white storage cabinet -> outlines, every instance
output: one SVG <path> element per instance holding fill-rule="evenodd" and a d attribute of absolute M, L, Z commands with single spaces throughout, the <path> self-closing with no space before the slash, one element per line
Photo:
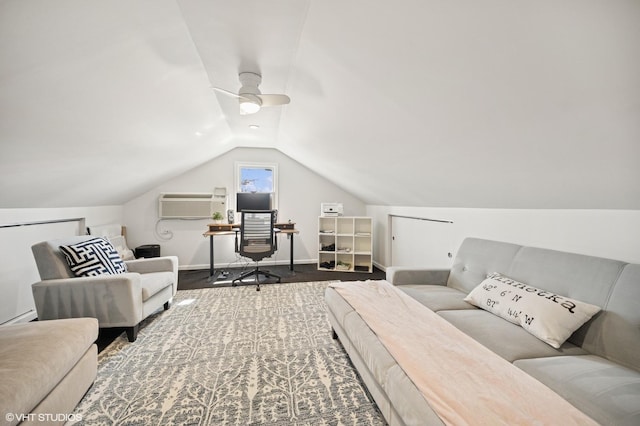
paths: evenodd
<path fill-rule="evenodd" d="M 373 238 L 372 221 L 371 217 L 352 217 L 342 216 L 332 217 L 320 216 L 319 220 L 318 243 L 319 241 L 318 270 L 330 270 L 348 272 L 372 272 L 372 244 Z"/>

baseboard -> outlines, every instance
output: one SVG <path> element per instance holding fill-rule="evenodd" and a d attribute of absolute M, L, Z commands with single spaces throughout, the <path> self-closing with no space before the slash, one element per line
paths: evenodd
<path fill-rule="evenodd" d="M 374 266 L 382 271 L 386 272 L 386 266 L 383 265 L 378 262 L 374 261 L 372 262 L 373 266 Z"/>

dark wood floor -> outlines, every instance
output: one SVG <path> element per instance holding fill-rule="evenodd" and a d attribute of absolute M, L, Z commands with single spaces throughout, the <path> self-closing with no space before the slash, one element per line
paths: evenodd
<path fill-rule="evenodd" d="M 373 273 L 348 272 L 321 270 L 317 270 L 317 264 L 298 264 L 294 265 L 294 270 L 290 271 L 288 265 L 270 266 L 262 268 L 280 276 L 283 283 L 294 282 L 305 282 L 335 280 L 350 281 L 373 279 L 385 279 L 385 273 L 374 266 Z M 230 286 L 234 278 L 238 277 L 242 272 L 251 270 L 254 267 L 250 264 L 244 268 L 234 268 L 216 269 L 217 279 L 214 281 L 209 279 L 209 270 L 191 270 L 179 272 L 178 290 L 206 288 L 210 288 L 224 286 Z M 277 283 L 275 279 L 268 280 L 263 284 L 264 277 L 261 277 L 261 285 L 267 285 L 270 283 Z M 245 285 L 254 285 L 251 279 L 247 279 Z"/>
<path fill-rule="evenodd" d="M 385 272 L 374 267 L 374 271 L 370 273 L 331 271 L 317 269 L 317 264 L 296 264 L 293 271 L 289 271 L 289 266 L 271 266 L 263 268 L 280 276 L 282 283 L 322 281 L 332 280 L 351 281 L 366 280 L 370 279 L 377 280 L 385 278 Z M 182 290 L 231 286 L 233 279 L 239 276 L 242 272 L 250 270 L 253 266 L 249 264 L 244 268 L 230 268 L 215 270 L 219 278 L 214 281 L 209 278 L 209 270 L 193 270 L 179 271 L 178 286 L 178 291 Z M 117 327 L 107 329 L 100 329 L 97 345 L 100 352 L 125 330 Z M 261 286 L 272 285 L 278 285 L 275 279 L 265 280 L 261 277 Z M 255 286 L 251 279 L 247 279 L 245 283 L 237 284 Z"/>

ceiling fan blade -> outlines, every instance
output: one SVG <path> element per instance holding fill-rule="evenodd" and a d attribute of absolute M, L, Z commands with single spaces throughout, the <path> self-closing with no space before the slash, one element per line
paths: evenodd
<path fill-rule="evenodd" d="M 289 96 L 282 94 L 261 94 L 257 96 L 259 96 L 262 101 L 262 107 L 275 106 L 289 104 L 290 100 Z"/>
<path fill-rule="evenodd" d="M 239 95 L 228 90 L 216 87 L 213 87 L 213 91 L 214 90 L 220 93 L 221 93 L 237 98 L 241 98 L 243 97 Z"/>

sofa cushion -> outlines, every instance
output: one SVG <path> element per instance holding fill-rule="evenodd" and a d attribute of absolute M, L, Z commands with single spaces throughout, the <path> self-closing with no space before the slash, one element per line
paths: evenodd
<path fill-rule="evenodd" d="M 521 248 L 521 246 L 515 244 L 472 238 L 466 238 L 460 247 L 452 265 L 446 286 L 468 293 L 486 278 L 487 274 L 497 271 L 506 271 Z"/>
<path fill-rule="evenodd" d="M 423 285 L 418 284 L 414 285 L 398 285 L 397 288 L 401 290 L 419 302 L 433 311 L 464 309 L 478 309 L 473 305 L 463 300 L 467 294 L 456 289 L 440 285 Z"/>
<path fill-rule="evenodd" d="M 505 359 L 511 362 L 518 359 L 527 358 L 547 357 L 570 354 L 575 355 L 588 353 L 584 350 L 566 341 L 558 350 L 540 340 L 522 328 L 484 310 L 474 309 L 476 310 L 459 310 L 439 311 L 438 314 L 462 331 Z"/>
<path fill-rule="evenodd" d="M 512 278 L 532 286 L 540 288 L 597 306 L 604 307 L 618 278 L 626 264 L 624 262 L 602 258 L 533 247 L 522 247 L 508 269 L 495 269 L 490 272 L 499 271 Z"/>
<path fill-rule="evenodd" d="M 623 270 L 614 287 L 602 312 L 575 333 L 571 338 L 574 343 L 580 344 L 589 352 L 606 358 L 615 362 L 634 369 L 640 372 L 640 264 L 627 264 Z"/>
<path fill-rule="evenodd" d="M 0 326 L 0 376 L 0 413 L 29 413 L 49 394 L 84 355 L 98 337 L 98 321 L 93 318 L 74 318 Z"/>
<path fill-rule="evenodd" d="M 172 286 L 174 277 L 173 273 L 169 272 L 154 272 L 152 273 L 140 274 L 140 283 L 142 291 L 142 300 L 145 302 L 154 295 L 169 286 Z"/>
<path fill-rule="evenodd" d="M 585 355 L 583 356 L 566 356 L 547 358 L 517 360 L 514 364 L 561 395 L 577 408 L 601 424 L 623 426 L 640 425 L 640 373 L 616 364 L 595 355 Z"/>
<path fill-rule="evenodd" d="M 498 273 L 492 273 L 467 296 L 464 300 L 522 327 L 529 332 L 555 348 L 559 348 L 562 343 L 575 331 L 599 311 L 600 307 L 585 303 L 528 285 L 504 276 Z"/>
<path fill-rule="evenodd" d="M 79 277 L 88 276 L 96 276 L 106 274 L 119 274 L 127 271 L 126 265 L 110 242 L 103 238 L 94 238 L 79 243 L 68 245 L 61 245 L 60 249 L 64 254 L 68 264 L 75 275 Z"/>

